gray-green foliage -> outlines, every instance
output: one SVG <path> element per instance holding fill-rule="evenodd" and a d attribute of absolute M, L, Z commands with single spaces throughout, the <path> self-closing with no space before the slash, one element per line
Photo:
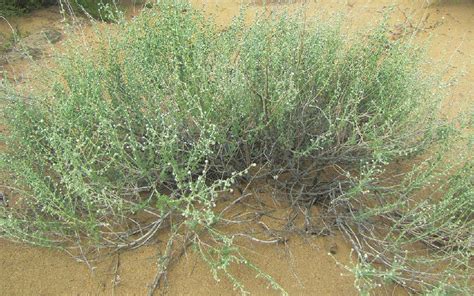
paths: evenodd
<path fill-rule="evenodd" d="M 7 147 L 1 158 L 2 170 L 11 176 L 9 185 L 21 198 L 9 208 L 3 208 L 0 227 L 3 237 L 48 245 L 136 246 L 146 242 L 175 213 L 179 213 L 187 228 L 196 233 L 209 232 L 216 242 L 218 252 L 207 251 L 197 242 L 198 249 L 213 270 L 224 269 L 222 262 L 239 262 L 254 268 L 246 260 L 232 252 L 232 239 L 213 230 L 219 218 L 213 211 L 219 192 L 248 177 L 247 168 L 257 165 L 281 188 L 287 190 L 289 198 L 307 206 L 330 199 L 348 210 L 348 204 L 359 203 L 367 190 L 379 184 L 382 167 L 394 161 L 421 153 L 434 142 L 444 138 L 446 129 L 435 118 L 439 100 L 437 91 L 420 67 L 419 50 L 409 42 L 389 41 L 384 23 L 367 34 L 350 37 L 341 31 L 339 25 L 317 21 L 303 22 L 298 15 L 282 14 L 263 15 L 250 25 L 244 25 L 242 16 L 226 29 L 221 29 L 184 1 L 161 1 L 131 21 L 122 20 L 110 30 L 97 33 L 97 41 L 92 48 L 72 45 L 56 59 L 56 67 L 45 79 L 43 86 L 30 91 L 17 92 L 7 85 L 2 89 L 4 122 L 9 132 L 4 138 Z M 331 178 L 323 177 L 329 168 L 337 171 Z M 145 230 L 145 234 L 136 240 L 137 226 Z M 392 201 L 398 190 L 387 194 L 387 201 Z M 411 183 L 405 189 L 417 187 Z"/>
<path fill-rule="evenodd" d="M 396 283 L 407 288 L 410 292 L 422 292 L 431 295 L 472 295 L 471 277 L 473 272 L 472 265 L 474 222 L 473 218 L 474 202 L 474 163 L 469 154 L 473 147 L 471 143 L 466 146 L 457 145 L 457 160 L 447 160 L 452 144 L 437 149 L 432 156 L 422 161 L 417 161 L 408 172 L 393 177 L 393 172 L 384 177 L 380 176 L 367 187 L 364 195 L 342 195 L 334 201 L 335 205 L 345 204 L 352 210 L 340 215 L 340 228 L 352 242 L 360 262 L 352 269 L 357 278 L 356 285 L 363 294 L 369 294 L 371 290 L 387 283 Z"/>

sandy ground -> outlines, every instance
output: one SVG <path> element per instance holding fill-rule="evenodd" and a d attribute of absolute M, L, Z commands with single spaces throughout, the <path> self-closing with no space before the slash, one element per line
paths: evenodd
<path fill-rule="evenodd" d="M 416 40 L 420 42 L 429 41 L 429 55 L 433 60 L 433 67 L 445 68 L 449 76 L 457 78 L 449 88 L 450 94 L 444 104 L 443 114 L 451 118 L 474 105 L 474 0 L 435 1 L 416 0 L 384 1 L 354 0 L 338 1 L 309 1 L 307 8 L 308 14 L 321 14 L 328 18 L 335 12 L 347 14 L 346 23 L 350 30 L 374 25 L 388 6 L 394 6 L 393 37 L 397 38 L 401 26 L 419 30 Z M 78 262 L 63 252 L 0 241 L 0 295 L 144 295 L 156 272 L 157 251 L 164 248 L 164 243 L 158 243 L 135 250 L 103 258 L 93 264 L 95 268 L 92 272 L 86 264 Z M 353 276 L 341 266 L 351 266 L 350 246 L 338 233 L 322 237 L 311 236 L 305 237 L 291 236 L 285 244 L 271 245 L 242 240 L 238 242 L 249 259 L 271 275 L 292 295 L 356 295 Z M 235 295 L 231 284 L 224 278 L 217 284 L 205 263 L 189 250 L 169 272 L 165 287 L 156 294 L 183 295 Z M 60 25 L 61 17 L 53 7 L 35 12 L 29 16 L 10 19 L 10 24 L 29 35 L 43 28 Z M 239 10 L 240 1 L 230 0 L 192 1 L 196 6 L 203 7 L 207 13 L 213 15 L 220 24 L 226 24 Z M 241 278 L 247 289 L 255 295 L 272 295 L 277 293 L 267 288 L 267 283 L 247 270 L 235 268 L 235 275 Z M 12 65 L 3 65 L 3 69 L 18 76 L 27 73 L 27 62 L 21 61 Z M 382 295 L 401 295 L 406 294 L 401 288 L 387 287 L 376 293 Z M 283 216 L 288 210 L 285 206 L 268 203 Z M 0 22 L 0 32 L 8 33 L 10 29 L 6 22 Z M 252 1 L 254 9 L 259 9 L 261 1 Z M 274 7 L 280 7 L 279 1 L 275 1 Z M 291 6 L 297 7 L 301 2 Z"/>

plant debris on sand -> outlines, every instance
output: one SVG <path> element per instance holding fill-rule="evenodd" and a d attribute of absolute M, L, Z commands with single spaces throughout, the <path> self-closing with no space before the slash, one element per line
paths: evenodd
<path fill-rule="evenodd" d="M 350 36 L 342 31 L 338 23 L 306 20 L 300 14 L 280 13 L 261 14 L 251 25 L 244 24 L 245 11 L 224 31 L 184 1 L 160 1 L 129 22 L 120 18 L 110 29 L 99 31 L 93 47 L 72 42 L 66 51 L 55 59 L 55 68 L 43 74 L 41 87 L 19 89 L 5 81 L 2 89 L 4 123 L 8 131 L 2 138 L 6 147 L 1 156 L 2 174 L 10 176 L 4 186 L 15 199 L 0 209 L 0 235 L 9 239 L 41 245 L 60 247 L 86 258 L 97 248 L 123 249 L 139 247 L 150 242 L 160 229 L 170 228 L 170 239 L 159 261 L 159 271 L 149 293 L 157 287 L 169 264 L 191 244 L 209 265 L 216 279 L 223 273 L 242 294 L 246 290 L 229 269 L 230 264 L 243 264 L 269 281 L 272 287 L 284 293 L 284 289 L 267 274 L 244 257 L 233 242 L 234 234 L 220 232 L 217 227 L 228 209 L 217 211 L 216 204 L 233 189 L 260 179 L 287 195 L 289 202 L 303 212 L 315 205 L 324 207 L 330 227 L 341 230 L 353 244 L 359 262 L 349 269 L 355 272 L 357 286 L 363 294 L 385 282 L 395 282 L 413 291 L 462 292 L 469 293 L 472 255 L 473 164 L 466 151 L 455 164 L 442 157 L 460 135 L 455 126 L 437 117 L 442 91 L 438 80 L 420 70 L 425 67 L 422 52 L 409 39 L 389 40 L 385 22 L 368 33 Z M 416 158 L 417 165 L 403 173 L 392 174 L 399 161 Z M 429 148 L 431 157 L 419 159 Z"/>

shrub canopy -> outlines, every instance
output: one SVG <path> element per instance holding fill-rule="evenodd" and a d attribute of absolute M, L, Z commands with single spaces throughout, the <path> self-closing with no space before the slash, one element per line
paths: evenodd
<path fill-rule="evenodd" d="M 383 166 L 424 151 L 433 142 L 446 137 L 450 130 L 436 119 L 439 100 L 437 89 L 421 68 L 420 51 L 410 42 L 390 41 L 384 24 L 365 34 L 349 35 L 341 31 L 339 25 L 315 20 L 306 23 L 299 16 L 285 13 L 259 17 L 250 25 L 244 25 L 243 14 L 224 30 L 182 1 L 161 1 L 151 9 L 146 8 L 136 19 L 120 22 L 107 31 L 99 31 L 92 47 L 71 43 L 69 49 L 56 57 L 56 67 L 45 78 L 43 87 L 18 93 L 8 86 L 3 89 L 5 123 L 9 132 L 5 137 L 6 149 L 2 155 L 2 169 L 12 176 L 13 185 L 23 198 L 16 202 L 16 206 L 3 210 L 0 227 L 7 237 L 41 244 L 87 242 L 102 245 L 126 246 L 141 223 L 145 229 L 159 224 L 136 218 L 136 213 L 145 213 L 161 219 L 176 210 L 195 225 L 211 226 L 218 218 L 211 213 L 219 191 L 229 187 L 236 180 L 245 181 L 248 167 L 258 166 L 260 177 L 268 177 L 294 201 L 309 206 L 317 202 L 331 200 L 347 206 L 350 199 L 364 200 L 378 182 Z M 197 203 L 209 209 L 203 217 Z M 387 201 L 391 201 L 401 190 L 392 192 Z"/>

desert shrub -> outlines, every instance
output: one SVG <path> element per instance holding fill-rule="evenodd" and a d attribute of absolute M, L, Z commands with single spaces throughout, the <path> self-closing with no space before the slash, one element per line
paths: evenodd
<path fill-rule="evenodd" d="M 389 41 L 384 23 L 368 33 L 353 35 L 344 34 L 337 23 L 325 23 L 319 20 L 303 22 L 301 17 L 285 13 L 259 16 L 250 26 L 244 25 L 243 14 L 224 30 L 183 1 L 161 1 L 131 21 L 122 21 L 105 31 L 97 30 L 97 39 L 91 47 L 72 42 L 67 50 L 56 58 L 54 70 L 43 74 L 43 86 L 19 91 L 9 84 L 2 87 L 4 123 L 9 130 L 4 139 L 6 148 L 1 157 L 2 170 L 10 176 L 8 187 L 19 197 L 9 208 L 3 208 L 0 227 L 2 236 L 32 243 L 57 246 L 135 247 L 145 244 L 160 229 L 178 221 L 183 223 L 172 228 L 177 236 L 188 231 L 187 240 L 193 242 L 213 271 L 226 270 L 231 262 L 244 264 L 264 275 L 241 256 L 232 244 L 232 238 L 215 230 L 220 217 L 213 210 L 221 194 L 236 182 L 245 182 L 250 176 L 248 168 L 258 167 L 257 177 L 271 179 L 274 186 L 286 191 L 291 200 L 305 206 L 330 201 L 338 204 L 333 208 L 344 211 L 352 209 L 371 186 L 376 186 L 385 165 L 422 153 L 433 143 L 446 138 L 447 125 L 437 119 L 439 94 L 431 79 L 422 70 L 421 50 L 409 42 Z M 205 231 L 214 239 L 214 245 L 204 245 L 196 238 Z M 227 274 L 237 288 L 243 289 L 235 278 Z"/>
<path fill-rule="evenodd" d="M 339 227 L 351 241 L 359 261 L 355 268 L 349 268 L 357 277 L 356 284 L 362 294 L 370 294 L 376 288 L 388 283 L 396 283 L 406 288 L 411 292 L 433 295 L 472 295 L 472 285 L 471 280 L 473 269 L 472 262 L 474 222 L 473 218 L 474 200 L 474 163 L 468 151 L 472 151 L 472 142 L 466 146 L 457 147 L 458 153 L 455 160 L 447 160 L 452 144 L 438 150 L 426 159 L 417 162 L 411 169 L 392 180 L 378 176 L 377 182 L 372 182 L 363 195 L 342 195 L 334 201 L 335 205 L 345 204 L 348 210 L 344 214 L 339 211 Z"/>

